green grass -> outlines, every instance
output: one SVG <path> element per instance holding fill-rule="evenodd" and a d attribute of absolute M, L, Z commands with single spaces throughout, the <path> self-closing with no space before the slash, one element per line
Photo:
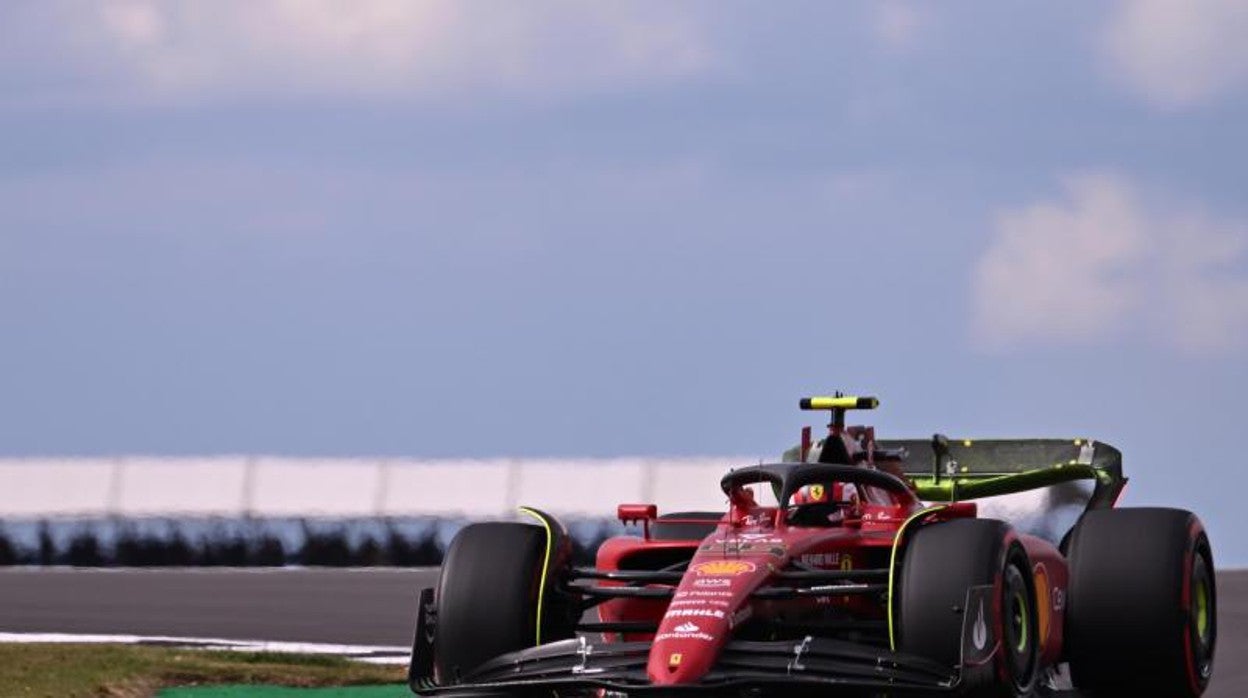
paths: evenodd
<path fill-rule="evenodd" d="M 7 698 L 152 698 L 166 688 L 213 685 L 230 687 L 211 693 L 168 692 L 176 698 L 220 698 L 244 696 L 300 696 L 299 692 L 266 693 L 247 685 L 267 685 L 297 687 L 374 686 L 358 694 L 362 698 L 377 698 L 408 695 L 404 686 L 404 667 L 371 665 L 330 656 L 224 652 L 120 645 L 0 644 L 0 696 Z M 325 698 L 354 694 L 309 692 L 308 697 Z"/>
<path fill-rule="evenodd" d="M 208 686 L 188 688 L 174 688 L 164 689 L 158 694 L 158 698 L 415 698 L 405 685 L 397 685 L 324 688 L 293 688 L 267 685 L 263 686 L 234 685 L 230 686 Z"/>

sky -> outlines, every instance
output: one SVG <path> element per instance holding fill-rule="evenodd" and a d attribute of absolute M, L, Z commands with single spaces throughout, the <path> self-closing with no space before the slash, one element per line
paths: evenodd
<path fill-rule="evenodd" d="M 1248 5 L 1232 0 L 1065 2 L 631 2 L 427 0 L 100 0 L 19 0 L 0 6 L 0 455 L 212 454 L 514 456 L 779 454 L 813 418 L 795 410 L 798 396 L 837 390 L 881 396 L 873 421 L 886 436 L 1088 436 L 1120 446 L 1131 481 L 1126 503 L 1190 507 L 1207 520 L 1219 556 L 1247 565 L 1243 397 L 1248 389 L 1248 42 Z"/>

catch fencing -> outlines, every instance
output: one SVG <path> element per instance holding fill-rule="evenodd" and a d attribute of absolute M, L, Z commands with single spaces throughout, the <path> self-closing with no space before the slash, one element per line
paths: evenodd
<path fill-rule="evenodd" d="M 242 518 L 317 517 L 329 518 L 426 516 L 468 518 L 509 518 L 522 503 L 567 516 L 611 517 L 616 502 L 655 502 L 662 511 L 723 510 L 727 504 L 717 482 L 730 467 L 759 461 L 741 457 L 644 457 L 597 459 L 516 459 L 442 460 L 387 458 L 328 459 L 257 456 L 223 456 L 192 458 L 149 457 L 0 459 L 0 518 L 12 520 L 58 517 L 217 517 Z"/>

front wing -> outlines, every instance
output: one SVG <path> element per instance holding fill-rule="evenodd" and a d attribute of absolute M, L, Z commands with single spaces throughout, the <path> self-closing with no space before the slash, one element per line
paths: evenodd
<path fill-rule="evenodd" d="M 961 663 L 954 668 L 920 657 L 869 645 L 828 638 L 808 636 L 800 640 L 766 641 L 731 640 L 720 650 L 716 664 L 697 684 L 674 686 L 652 684 L 645 671 L 651 645 L 647 642 L 592 642 L 585 636 L 505 654 L 483 664 L 454 684 L 436 685 L 432 673 L 432 625 L 437 622 L 430 589 L 423 597 L 409 681 L 412 691 L 423 696 L 472 696 L 532 694 L 579 695 L 603 690 L 631 694 L 667 694 L 784 688 L 785 694 L 824 691 L 831 687 L 872 695 L 882 693 L 902 695 L 951 693 L 993 680 L 993 659 L 999 650 L 994 621 L 967 612 L 963 625 Z M 966 608 L 991 608 L 992 586 L 969 589 Z"/>

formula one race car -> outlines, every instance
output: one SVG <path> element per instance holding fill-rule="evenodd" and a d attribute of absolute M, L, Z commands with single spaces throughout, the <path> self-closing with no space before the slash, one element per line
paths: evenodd
<path fill-rule="evenodd" d="M 436 589 L 422 589 L 409 681 L 413 692 L 426 696 L 755 694 L 1031 696 L 1035 695 L 1200 696 L 1210 679 L 1216 636 L 1215 578 L 1210 543 L 1197 516 L 1174 509 L 1114 509 L 1125 483 L 1119 450 L 1085 439 L 876 441 L 872 427 L 846 427 L 846 410 L 876 408 L 877 399 L 840 396 L 802 399 L 801 408 L 832 411 L 828 437 L 814 443 L 808 430 L 781 463 L 734 468 L 721 479 L 728 511 L 658 515 L 654 504 L 620 504 L 619 519 L 641 524 L 643 535 L 610 538 L 599 548 L 595 568 L 572 567 L 568 535 L 557 520 L 535 509 L 524 509 L 538 524 L 495 522 L 467 525 L 450 544 Z M 1042 538 L 997 518 L 978 518 L 978 511 L 1007 495 L 1047 490 L 1083 491 L 1077 522 L 1069 532 Z"/>

